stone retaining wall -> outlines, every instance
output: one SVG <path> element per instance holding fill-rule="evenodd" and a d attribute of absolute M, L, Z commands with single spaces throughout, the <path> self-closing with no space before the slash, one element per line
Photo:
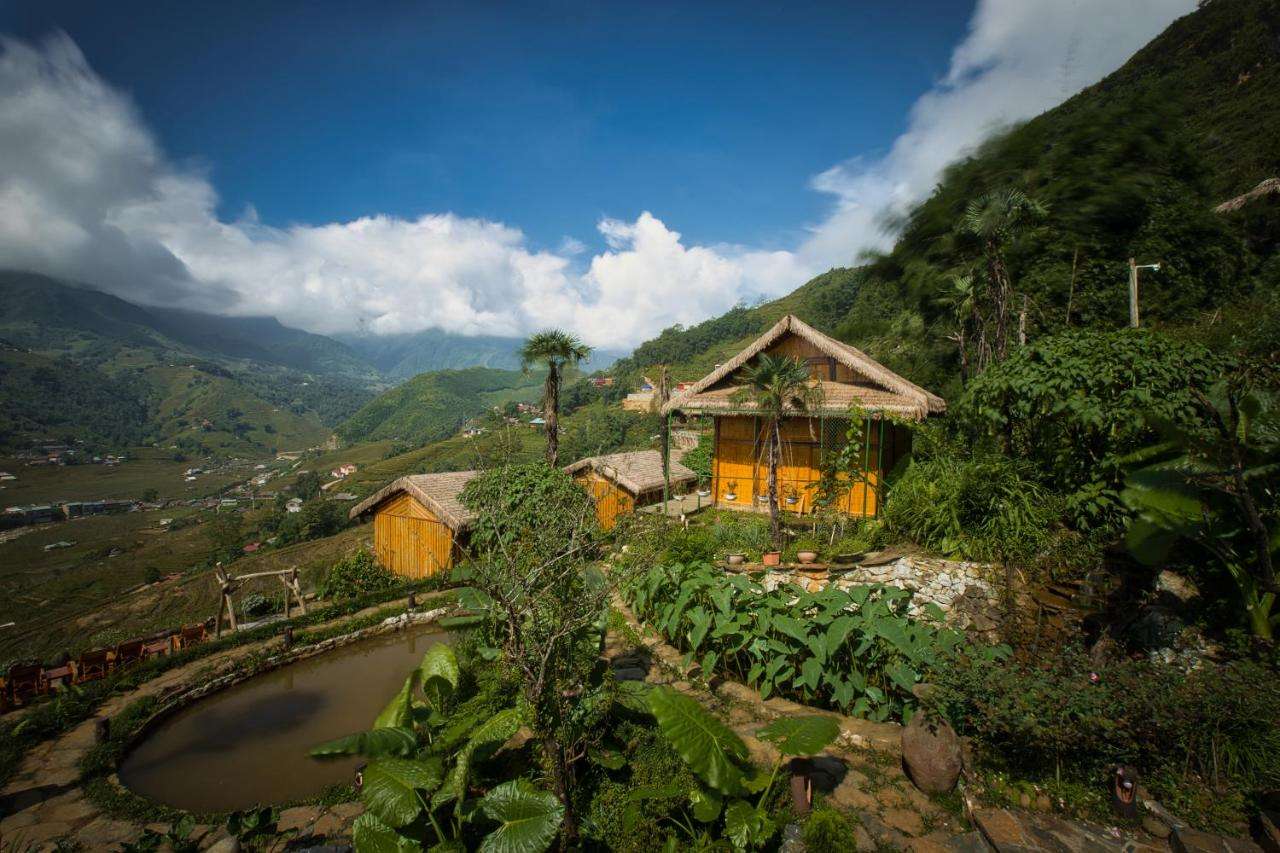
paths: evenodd
<path fill-rule="evenodd" d="M 769 569 L 763 581 L 766 588 L 773 589 L 784 583 L 793 583 L 812 592 L 833 584 L 840 589 L 871 584 L 883 584 L 910 590 L 914 593 L 910 610 L 914 614 L 920 613 L 926 603 L 933 603 L 946 613 L 947 622 L 957 627 L 985 633 L 995 629 L 999 620 L 1000 597 L 994 579 L 995 568 L 988 564 L 906 555 L 883 562 L 838 568 L 787 566 Z"/>

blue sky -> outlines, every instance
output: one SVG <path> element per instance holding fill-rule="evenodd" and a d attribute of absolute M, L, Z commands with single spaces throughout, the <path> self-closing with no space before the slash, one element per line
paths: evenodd
<path fill-rule="evenodd" d="M 927 196 L 944 167 L 1000 128 L 1035 115 L 1107 75 L 1196 0 L 925 0 L 810 4 L 500 3 L 44 2 L 0 6 L 0 264 L 82 281 L 136 301 L 243 315 L 267 315 L 315 332 L 390 334 L 437 328 L 457 333 L 519 335 L 552 325 L 571 329 L 593 345 L 632 346 L 673 323 L 694 324 L 744 301 L 782 296 L 815 275 L 892 244 L 883 222 Z"/>
<path fill-rule="evenodd" d="M 250 203 L 267 224 L 321 223 L 381 212 L 406 217 L 443 208 L 464 216 L 519 223 L 537 243 L 555 246 L 564 235 L 597 243 L 596 221 L 652 209 L 696 241 L 780 244 L 829 205 L 829 199 L 804 189 L 810 176 L 853 155 L 882 153 L 904 128 L 910 104 L 942 75 L 973 9 L 969 1 L 789 3 L 512 3 L 37 3 L 13 16 L 9 32 L 33 40 L 58 27 L 72 36 L 99 75 L 132 95 L 171 157 L 204 165 L 221 196 L 220 214 L 233 217 Z"/>

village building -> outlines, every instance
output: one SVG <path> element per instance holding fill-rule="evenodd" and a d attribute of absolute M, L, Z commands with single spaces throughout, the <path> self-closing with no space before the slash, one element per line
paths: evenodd
<path fill-rule="evenodd" d="M 661 454 L 654 449 L 586 457 L 563 469 L 587 490 L 596 504 L 597 521 L 604 530 L 611 530 L 620 516 L 632 513 L 638 508 L 662 501 L 666 482 Z M 670 463 L 670 486 L 673 493 L 686 489 L 696 482 L 697 474 L 673 459 Z"/>
<path fill-rule="evenodd" d="M 782 509 L 805 514 L 814 511 L 824 464 L 847 444 L 852 420 L 860 419 L 862 437 L 857 470 L 840 476 L 850 482 L 832 506 L 853 516 L 875 516 L 879 510 L 877 495 L 885 474 L 910 451 L 910 432 L 898 421 L 917 420 L 945 412 L 946 401 L 903 378 L 854 347 L 823 334 L 789 314 L 731 359 L 669 401 L 663 413 L 713 418 L 712 500 L 717 507 L 767 512 L 767 426 L 743 385 L 742 371 L 756 363 L 761 354 L 791 357 L 807 364 L 819 403 L 785 418 L 780 429 L 782 443 L 778 473 L 779 502 Z"/>
<path fill-rule="evenodd" d="M 410 578 L 422 578 L 451 569 L 460 558 L 474 516 L 458 499 L 466 484 L 477 475 L 476 471 L 408 475 L 398 479 L 353 507 L 349 515 L 353 520 L 372 513 L 374 526 L 374 552 L 379 563 L 396 574 Z"/>

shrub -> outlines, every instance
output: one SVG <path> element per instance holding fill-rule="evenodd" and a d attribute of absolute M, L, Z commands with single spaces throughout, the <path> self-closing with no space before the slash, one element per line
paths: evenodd
<path fill-rule="evenodd" d="M 1156 438 L 1147 421 L 1151 417 L 1189 425 L 1197 420 L 1192 389 L 1207 387 L 1224 370 L 1222 361 L 1200 346 L 1183 343 L 1145 328 L 1110 331 L 1072 330 L 1021 346 L 1006 360 L 990 367 L 971 381 L 956 410 L 961 419 L 989 435 L 1001 437 L 1009 454 L 1032 460 L 1038 480 L 1067 494 L 1067 510 L 1081 529 L 1120 527 L 1126 514 L 1119 500 L 1123 458 Z"/>
<path fill-rule="evenodd" d="M 858 849 L 854 834 L 856 826 L 855 821 L 841 812 L 832 808 L 819 806 L 813 810 L 805 821 L 802 834 L 805 849 L 814 853 L 855 853 Z"/>
<path fill-rule="evenodd" d="M 1045 549 L 1063 510 L 1061 500 L 1031 479 L 1025 466 L 999 455 L 985 455 L 969 459 L 949 455 L 912 463 L 891 490 L 883 512 L 883 522 L 890 531 L 946 556 L 985 561 L 1028 559 Z"/>
<path fill-rule="evenodd" d="M 242 600 L 240 607 L 242 616 L 249 618 L 262 616 L 275 610 L 277 605 L 276 601 L 259 593 L 251 593 Z"/>
<path fill-rule="evenodd" d="M 1125 763 L 1138 767 L 1158 797 L 1175 796 L 1189 803 L 1195 800 L 1186 791 L 1206 785 L 1249 791 L 1270 790 L 1280 783 L 1280 681 L 1274 672 L 1254 663 L 1206 664 L 1188 672 L 1165 664 L 1132 659 L 1093 668 L 1083 651 L 1070 650 L 1039 664 L 958 659 L 954 665 L 937 669 L 939 706 L 961 733 L 975 737 L 991 755 L 1020 772 L 1091 782 L 1101 779 L 1112 764 Z"/>
<path fill-rule="evenodd" d="M 595 510 L 591 497 L 567 475 L 543 462 L 531 462 L 504 466 L 485 473 L 469 482 L 460 495 L 462 503 L 478 514 L 471 531 L 471 546 L 480 555 L 495 553 L 518 544 L 523 549 L 552 554 L 562 553 L 566 543 L 576 542 L 580 556 L 589 556 L 597 544 L 599 532 L 594 522 Z"/>
<path fill-rule="evenodd" d="M 344 558 L 330 568 L 322 584 L 321 593 L 323 597 L 339 600 L 357 597 L 391 589 L 399 583 L 397 576 L 377 563 L 367 551 L 361 550 Z"/>

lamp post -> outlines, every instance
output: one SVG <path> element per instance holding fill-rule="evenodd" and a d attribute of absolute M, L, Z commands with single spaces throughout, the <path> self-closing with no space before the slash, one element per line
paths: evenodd
<path fill-rule="evenodd" d="M 1158 262 L 1152 264 L 1138 265 L 1132 256 L 1129 260 L 1129 294 L 1130 326 L 1136 329 L 1139 325 L 1138 292 L 1139 276 L 1139 269 L 1149 269 L 1157 273 L 1162 265 Z"/>

